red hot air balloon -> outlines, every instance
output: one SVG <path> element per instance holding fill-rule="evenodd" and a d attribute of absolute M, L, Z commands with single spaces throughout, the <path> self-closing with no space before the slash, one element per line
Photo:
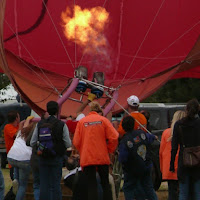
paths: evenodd
<path fill-rule="evenodd" d="M 133 94 L 138 96 L 142 100 L 149 96 L 169 80 L 173 78 L 190 77 L 199 78 L 199 52 L 200 14 L 199 10 L 200 2 L 196 0 L 184 0 L 180 1 L 168 0 L 144 0 L 140 1 L 126 0 L 104 0 L 82 1 L 62 0 L 58 1 L 48 0 L 6 0 L 0 0 L 0 35 L 1 39 L 0 48 L 0 65 L 2 69 L 10 78 L 14 86 L 28 104 L 40 114 L 45 108 L 46 103 L 50 100 L 57 100 L 68 91 L 67 95 L 68 99 L 63 105 L 61 115 L 70 115 L 86 97 L 87 92 L 92 90 L 87 87 L 83 93 L 77 93 L 74 89 L 78 81 L 72 85 L 78 67 L 83 65 L 87 72 L 87 80 L 92 81 L 96 71 L 101 74 L 104 91 L 99 97 L 98 101 L 103 105 L 109 97 L 105 93 L 113 96 L 116 90 L 115 97 L 119 103 L 114 105 L 113 112 L 117 112 L 122 108 L 118 105 L 125 106 L 127 97 Z"/>

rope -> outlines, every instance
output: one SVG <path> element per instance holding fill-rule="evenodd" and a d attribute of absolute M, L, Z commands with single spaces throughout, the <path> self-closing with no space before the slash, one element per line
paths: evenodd
<path fill-rule="evenodd" d="M 32 55 L 28 50 L 21 40 L 20 39 L 19 37 L 19 41 L 22 45 L 26 51 L 27 51 L 31 58 L 36 64 L 37 67 L 38 65 L 38 67 L 42 73 L 46 78 L 48 82 L 47 82 L 50 87 L 54 89 L 57 93 L 59 93 L 57 89 L 52 83 L 50 80 L 43 71 L 42 68 L 39 67 L 39 65 Z M 9 24 L 6 20 L 4 20 L 11 30 L 15 34 L 13 30 Z M 20 60 L 22 60 L 21 57 Z M 27 63 L 26 66 L 28 66 Z M 35 73 L 37 74 L 36 71 Z"/>
<path fill-rule="evenodd" d="M 142 67 L 130 77 L 127 81 L 131 80 L 134 76 L 138 73 L 145 67 L 155 60 L 156 59 L 163 53 L 173 45 L 185 35 L 189 32 L 196 26 L 199 24 L 200 24 L 200 21 L 198 21 L 198 22 L 193 25 L 193 26 L 186 31 L 173 42 L 167 47 L 163 50 L 156 56 L 146 64 Z M 124 83 L 126 83 L 125 81 Z"/>
<path fill-rule="evenodd" d="M 76 67 L 77 57 L 76 52 L 77 54 L 76 49 L 76 23 L 75 25 L 75 33 L 74 31 L 75 37 L 75 69 Z M 76 4 L 75 0 L 74 1 L 74 7 L 75 9 L 75 4 Z M 74 21 L 76 22 L 76 20 Z"/>
<path fill-rule="evenodd" d="M 16 0 L 14 2 L 14 10 L 15 22 L 16 36 L 18 47 L 19 56 L 21 57 L 21 47 L 19 41 L 18 31 L 18 27 L 17 18 L 18 20 L 17 13 L 17 4 Z"/>
<path fill-rule="evenodd" d="M 115 101 L 115 103 L 121 107 L 130 117 L 132 115 L 119 103 L 108 93 L 106 92 L 104 93 L 110 98 Z M 141 124 L 138 120 L 134 118 L 137 123 L 147 132 L 152 135 L 153 135 L 146 127 Z M 158 139 L 156 140 L 160 142 L 160 140 Z"/>
<path fill-rule="evenodd" d="M 118 49 L 116 62 L 116 66 L 115 73 L 113 79 L 114 81 L 116 78 L 117 73 L 119 66 L 120 55 L 121 49 L 121 40 L 122 26 L 123 18 L 123 14 L 124 0 L 122 0 L 120 8 L 120 17 L 119 26 L 118 41 Z"/>
<path fill-rule="evenodd" d="M 128 68 L 128 69 L 125 74 L 123 80 L 122 78 L 121 84 L 123 82 L 131 67 L 141 48 L 149 33 L 158 15 L 165 1 L 166 0 L 163 0 L 154 18 L 150 26 L 145 35 L 145 36 L 138 49 L 135 56 L 131 62 L 131 63 Z"/>
<path fill-rule="evenodd" d="M 49 16 L 53 25 L 58 36 L 65 51 L 69 59 L 71 64 L 72 64 L 73 70 L 75 68 L 70 57 L 68 52 L 60 35 L 57 28 L 56 27 L 52 17 L 51 16 L 51 15 L 45 3 L 43 2 Z"/>

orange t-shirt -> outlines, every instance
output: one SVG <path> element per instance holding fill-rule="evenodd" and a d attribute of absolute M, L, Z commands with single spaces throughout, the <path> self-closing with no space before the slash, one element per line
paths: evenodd
<path fill-rule="evenodd" d="M 11 124 L 7 124 L 6 126 L 5 124 L 4 131 L 4 136 L 6 148 L 7 153 L 8 153 L 14 142 L 16 132 L 17 132 L 19 127 L 18 126 L 16 127 Z"/>
<path fill-rule="evenodd" d="M 130 115 L 135 119 L 134 130 L 136 130 L 141 129 L 145 131 L 141 126 L 142 124 L 146 129 L 147 124 L 147 120 L 146 120 L 145 116 L 137 111 L 138 112 L 132 112 Z M 123 136 L 125 133 L 124 128 L 123 130 L 122 124 L 123 118 L 120 123 L 117 131 L 118 131 L 121 136 Z M 137 122 L 138 120 L 140 123 L 140 124 Z"/>

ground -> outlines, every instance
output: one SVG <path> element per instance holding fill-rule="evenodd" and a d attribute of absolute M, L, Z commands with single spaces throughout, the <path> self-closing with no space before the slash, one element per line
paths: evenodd
<path fill-rule="evenodd" d="M 5 183 L 5 194 L 7 193 L 10 188 L 12 184 L 11 180 L 10 179 L 9 173 L 9 169 L 5 168 L 7 169 L 2 169 L 3 174 Z M 166 182 L 163 182 L 161 185 L 161 186 L 158 192 L 157 191 L 158 199 L 159 200 L 167 200 L 167 186 Z M 124 197 L 123 192 L 120 192 L 120 195 L 119 200 L 124 200 Z"/>

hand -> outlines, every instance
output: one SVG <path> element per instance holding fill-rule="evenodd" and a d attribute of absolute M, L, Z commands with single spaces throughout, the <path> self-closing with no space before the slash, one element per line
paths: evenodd
<path fill-rule="evenodd" d="M 25 121 L 26 120 L 24 120 L 20 122 L 19 125 L 19 130 L 21 130 L 23 128 Z"/>
<path fill-rule="evenodd" d="M 174 166 L 170 166 L 170 172 L 174 173 L 175 171 Z"/>
<path fill-rule="evenodd" d="M 90 101 L 93 101 L 96 97 L 96 95 L 92 93 L 88 93 L 88 98 L 86 98 Z"/>

